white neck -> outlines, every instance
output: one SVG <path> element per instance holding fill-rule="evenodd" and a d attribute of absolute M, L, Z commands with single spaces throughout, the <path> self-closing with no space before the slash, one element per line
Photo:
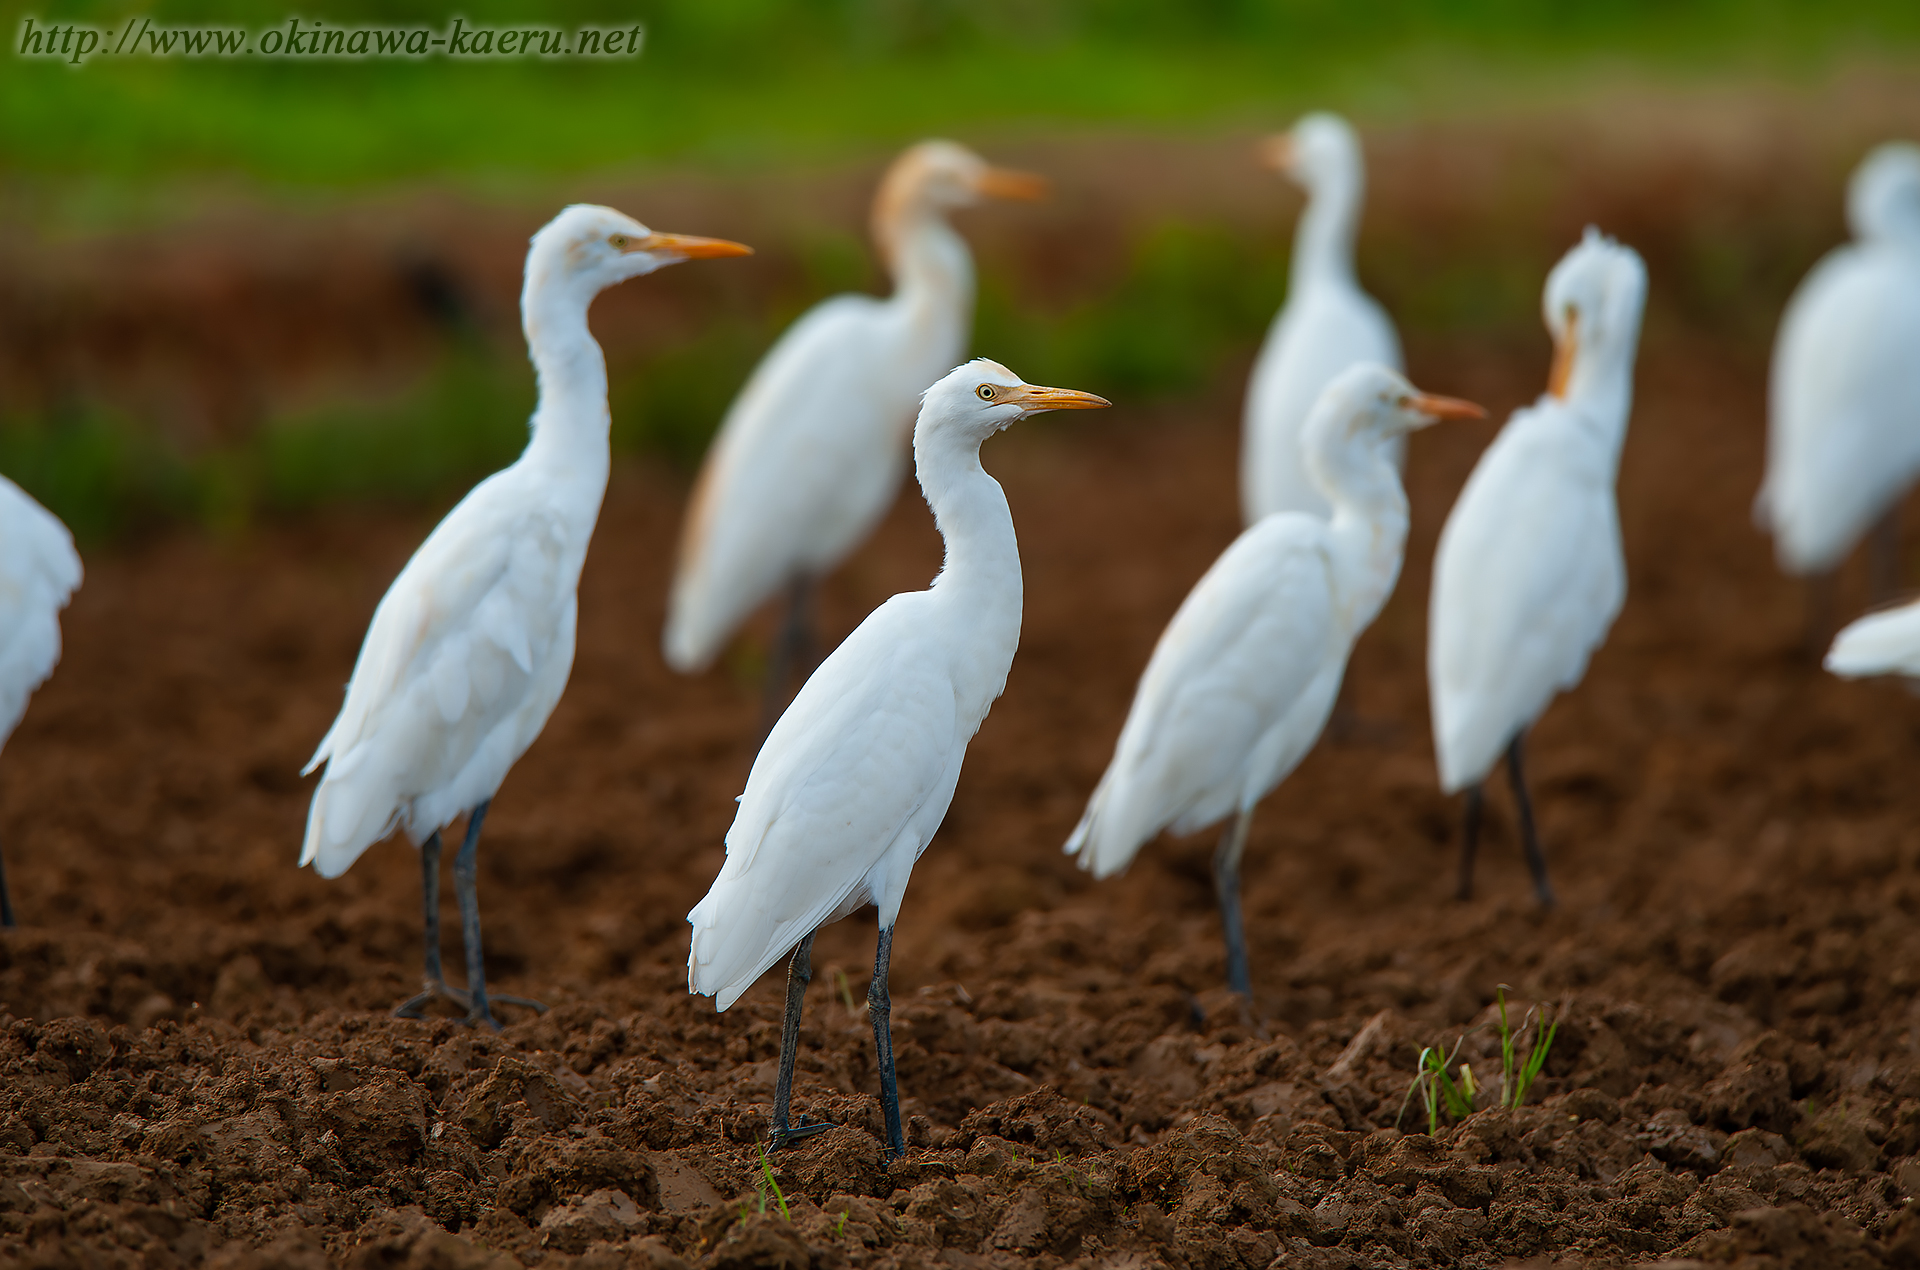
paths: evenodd
<path fill-rule="evenodd" d="M 1609 322 L 1603 338 L 1579 343 L 1567 378 L 1565 402 L 1602 443 L 1617 462 L 1624 437 L 1631 405 L 1638 323 L 1622 334 L 1617 322 Z"/>
<path fill-rule="evenodd" d="M 1401 568 L 1409 519 L 1408 502 L 1397 470 L 1390 459 L 1390 444 L 1382 437 L 1363 442 L 1344 437 L 1308 456 L 1312 474 L 1333 508 L 1328 532 L 1333 554 L 1333 581 L 1338 619 L 1349 641 L 1374 620 L 1392 591 Z"/>
<path fill-rule="evenodd" d="M 1353 281 L 1354 244 L 1364 189 L 1364 175 L 1356 164 L 1340 164 L 1316 174 L 1308 184 L 1308 201 L 1296 228 L 1292 272 L 1294 281 Z"/>
<path fill-rule="evenodd" d="M 980 465 L 978 440 L 916 426 L 914 448 L 918 477 L 945 544 L 944 564 L 931 589 L 936 598 L 957 608 L 956 626 L 964 626 L 968 638 L 956 642 L 954 652 L 961 661 L 955 681 L 965 704 L 975 705 L 981 717 L 1000 691 L 1018 641 L 1022 612 L 1022 575 L 1012 516 L 1002 488 Z"/>
<path fill-rule="evenodd" d="M 892 301 L 916 316 L 914 320 L 943 326 L 957 322 L 960 331 L 970 330 L 975 290 L 973 262 L 965 240 L 951 227 L 938 209 L 924 204 L 910 204 L 882 232 L 880 245 L 897 287 Z"/>
<path fill-rule="evenodd" d="M 602 351 L 587 327 L 587 309 L 594 295 L 562 284 L 547 285 L 533 276 L 523 294 L 523 325 L 537 377 L 538 401 L 532 420 L 532 438 L 523 458 L 557 474 L 577 478 L 604 491 L 610 464 L 607 372 Z M 594 496 L 593 514 L 597 515 L 598 495 Z"/>

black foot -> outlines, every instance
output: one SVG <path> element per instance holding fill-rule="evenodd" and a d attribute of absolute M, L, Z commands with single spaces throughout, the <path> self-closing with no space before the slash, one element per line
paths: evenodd
<path fill-rule="evenodd" d="M 442 981 L 428 981 L 421 992 L 394 1006 L 392 1017 L 415 1019 L 425 1018 L 424 1008 L 435 1000 L 444 1000 L 456 1006 L 463 1015 L 471 1015 L 472 997 L 466 990 L 455 988 Z M 489 1004 L 503 1004 L 529 1009 L 538 1014 L 546 1013 L 549 1007 L 536 1000 L 516 996 L 488 993 Z M 469 1023 L 484 1023 L 497 1032 L 501 1026 L 489 1011 L 479 1018 L 467 1018 Z"/>
<path fill-rule="evenodd" d="M 770 1149 L 777 1150 L 816 1136 L 835 1126 L 830 1122 L 819 1121 L 815 1122 L 803 1122 L 783 1130 L 775 1130 L 770 1137 Z"/>

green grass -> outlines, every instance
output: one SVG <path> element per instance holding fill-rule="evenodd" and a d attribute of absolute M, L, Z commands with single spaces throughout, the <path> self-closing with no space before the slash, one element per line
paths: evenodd
<path fill-rule="evenodd" d="M 1621 70 L 1684 79 L 1710 74 L 1818 77 L 1848 58 L 1909 59 L 1920 45 L 1920 7 L 1886 0 L 1831 0 L 1827 3 L 1620 0 L 1554 5 L 1515 0 L 1338 4 L 1325 0 L 1215 0 L 1190 4 L 1119 0 L 824 0 L 562 0 L 541 14 L 543 23 L 646 21 L 649 43 L 639 59 L 604 63 L 308 62 L 97 59 L 80 68 L 12 56 L 21 15 L 115 26 L 136 9 L 162 22 L 219 21 L 264 28 L 297 10 L 332 22 L 442 23 L 455 11 L 477 22 L 527 21 L 526 10 L 499 0 L 289 4 L 228 0 L 29 4 L 8 0 L 0 8 L 9 47 L 0 81 L 0 164 L 11 171 L 120 187 L 133 199 L 149 184 L 185 176 L 243 177 L 273 185 L 346 187 L 453 176 L 485 184 L 666 161 L 761 165 L 886 146 L 932 132 L 968 135 L 1042 125 L 1189 126 L 1239 120 L 1271 123 L 1313 103 L 1375 116 L 1563 92 L 1571 79 Z"/>
<path fill-rule="evenodd" d="M 1418 1052 L 1415 1075 L 1402 1106 L 1397 1125 L 1416 1096 L 1420 1098 L 1430 1135 L 1437 1134 L 1444 1121 L 1457 1122 L 1472 1114 L 1487 1087 L 1476 1079 L 1470 1065 L 1456 1061 L 1468 1033 L 1461 1034 L 1450 1052 L 1439 1046 L 1424 1047 Z M 1506 984 L 1496 986 L 1500 1056 L 1500 1085 L 1492 1105 L 1511 1111 L 1523 1106 L 1550 1053 L 1561 1020 L 1549 1021 L 1539 1007 L 1531 1007 L 1517 1028 L 1510 1025 L 1505 998 Z M 1519 1038 L 1532 1026 L 1532 1039 L 1522 1055 Z"/>

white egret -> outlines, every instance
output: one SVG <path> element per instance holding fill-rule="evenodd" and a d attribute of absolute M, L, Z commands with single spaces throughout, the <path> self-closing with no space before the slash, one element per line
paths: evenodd
<path fill-rule="evenodd" d="M 1802 280 L 1782 318 L 1772 360 L 1767 468 L 1754 508 L 1756 521 L 1774 534 L 1778 562 L 1789 575 L 1823 575 L 1834 569 L 1876 520 L 1884 526 L 1875 536 L 1874 591 L 1883 598 L 1897 589 L 1897 507 L 1920 470 L 1920 253 L 1920 146 L 1898 141 L 1880 146 L 1856 170 L 1849 185 L 1847 215 L 1857 241 L 1834 249 Z M 1816 627 L 1827 620 L 1818 599 L 1810 618 Z"/>
<path fill-rule="evenodd" d="M 1632 399 L 1632 379 L 1646 284 L 1644 264 L 1636 253 L 1592 229 L 1552 270 L 1543 293 L 1544 318 L 1556 347 L 1547 394 L 1512 417 L 1478 461 L 1445 523 L 1438 545 L 1430 602 L 1428 662 L 1433 726 L 1442 788 L 1468 791 L 1458 893 L 1469 898 L 1482 803 L 1482 781 L 1504 752 L 1516 801 L 1522 842 L 1540 901 L 1551 906 L 1553 897 L 1535 829 L 1523 768 L 1524 733 L 1556 694 L 1577 685 L 1625 600 L 1626 576 L 1614 487 Z"/>
<path fill-rule="evenodd" d="M 688 259 L 749 254 L 739 243 L 655 232 L 610 208 L 578 205 L 566 209 L 533 237 L 525 268 L 521 315 L 540 389 L 529 444 L 516 463 L 481 482 L 438 525 L 403 569 L 376 609 L 338 716 L 305 771 L 327 764 L 312 802 L 300 861 L 327 877 L 340 876 L 369 846 L 401 827 L 421 846 L 425 905 L 425 989 L 395 1011 L 411 1017 L 436 996 L 464 1004 L 470 1021 L 496 1027 L 485 988 L 475 873 L 478 836 L 490 801 L 511 767 L 537 737 L 566 687 L 575 649 L 577 585 L 610 470 L 606 364 L 586 322 L 590 301 L 606 287 Z M 448 988 L 441 969 L 438 918 L 439 831 L 464 812 L 469 820 L 453 869 L 463 926 L 469 987 L 465 994 Z"/>
<path fill-rule="evenodd" d="M 1162 635 L 1143 674 L 1112 759 L 1065 849 L 1102 879 L 1126 868 L 1142 845 L 1167 828 L 1187 834 L 1233 815 L 1214 858 L 1214 875 L 1226 942 L 1229 987 L 1246 996 L 1251 988 L 1239 893 L 1239 867 L 1253 810 L 1302 760 L 1326 727 L 1352 646 L 1389 597 L 1401 567 L 1409 508 L 1392 453 L 1405 434 L 1440 419 L 1484 417 L 1472 403 L 1421 394 L 1388 367 L 1361 362 L 1337 374 L 1316 403 L 1302 435 L 1308 471 L 1333 510 L 1330 519 L 1296 511 L 1273 513 L 1244 531 L 1196 584 Z"/>
<path fill-rule="evenodd" d="M 709 892 L 690 912 L 689 991 L 713 996 L 723 1012 L 773 963 L 791 954 L 773 1130 L 776 1146 L 826 1126 L 789 1126 L 792 1074 L 813 938 L 817 929 L 870 903 L 878 908 L 879 938 L 868 999 L 877 1052 L 889 1158 L 905 1152 L 890 1035 L 888 977 L 892 935 L 912 867 L 948 811 L 968 743 L 1003 689 L 1018 641 L 1023 599 L 1016 535 L 1004 491 L 980 465 L 979 448 L 988 437 L 1027 416 L 1045 410 L 1102 408 L 1110 403 L 1088 393 L 1027 385 L 1000 364 L 981 358 L 956 368 L 926 391 L 913 435 L 917 475 L 945 543 L 945 564 L 928 590 L 895 595 L 866 618 L 805 683 L 758 752 L 727 839 L 727 861 Z"/>
<path fill-rule="evenodd" d="M 48 678 L 60 658 L 61 642 L 58 615 L 82 581 L 82 566 L 66 526 L 12 482 L 0 475 L 0 748 L 21 720 L 33 691 Z M 0 927 L 13 927 L 16 923 L 4 870 L 0 864 Z"/>
<path fill-rule="evenodd" d="M 973 152 L 952 142 L 928 141 L 908 149 L 888 170 L 873 204 L 873 236 L 896 285 L 888 300 L 853 293 L 829 298 L 800 317 L 766 354 L 730 408 L 706 456 L 687 511 L 663 639 L 664 657 L 675 670 L 691 674 L 708 667 L 746 616 L 784 587 L 789 607 L 768 674 L 765 722 L 769 725 L 782 704 L 790 671 L 806 672 L 812 631 L 808 609 L 813 581 L 833 569 L 868 536 L 895 499 L 906 470 L 907 442 L 922 392 L 964 356 L 971 331 L 975 275 L 966 242 L 946 221 L 949 211 L 977 203 L 984 196 L 1031 199 L 1045 192 L 1041 178 L 990 166 Z"/>
<path fill-rule="evenodd" d="M 1352 128 L 1339 116 L 1316 112 L 1299 120 L 1291 131 L 1266 141 L 1261 152 L 1268 163 L 1306 188 L 1309 199 L 1297 226 L 1286 300 L 1270 328 L 1252 371 L 1245 405 L 1240 473 L 1243 517 L 1248 525 L 1278 511 L 1298 511 L 1326 517 L 1331 507 L 1307 467 L 1300 442 L 1306 421 L 1326 385 L 1347 366 L 1364 361 L 1401 369 L 1401 349 L 1393 325 L 1381 307 L 1359 287 L 1354 275 L 1354 245 L 1364 194 L 1365 170 L 1360 144 Z M 1391 454 L 1398 465 L 1403 450 L 1397 442 Z"/>
<path fill-rule="evenodd" d="M 1827 671 L 1845 678 L 1856 678 L 1889 674 L 1920 678 L 1920 600 L 1862 617 L 1844 628 L 1834 640 L 1824 662 Z"/>

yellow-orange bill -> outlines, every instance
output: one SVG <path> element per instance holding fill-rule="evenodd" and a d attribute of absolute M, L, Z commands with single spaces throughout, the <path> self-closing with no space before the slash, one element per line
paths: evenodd
<path fill-rule="evenodd" d="M 1437 420 L 1469 420 L 1486 418 L 1488 412 L 1482 406 L 1466 400 L 1430 394 L 1416 394 L 1410 403 L 1415 411 Z"/>
<path fill-rule="evenodd" d="M 1077 410 L 1106 408 L 1111 406 L 1111 402 L 1094 394 L 1070 389 L 1029 385 L 1022 385 L 1008 390 L 1004 400 L 1015 402 L 1030 410 Z"/>
<path fill-rule="evenodd" d="M 1022 201 L 1037 201 L 1046 198 L 1049 192 L 1049 182 L 1042 176 L 1012 169 L 989 167 L 977 179 L 977 190 L 988 196 L 1002 199 Z"/>
<path fill-rule="evenodd" d="M 1577 313 L 1570 308 L 1566 315 L 1566 333 L 1564 337 L 1555 341 L 1554 355 L 1548 382 L 1548 392 L 1556 398 L 1565 399 L 1568 384 L 1578 344 L 1577 329 Z"/>
<path fill-rule="evenodd" d="M 656 232 L 633 242 L 626 250 L 670 253 L 689 259 L 714 258 L 753 255 L 753 248 L 740 243 L 722 239 Z"/>

